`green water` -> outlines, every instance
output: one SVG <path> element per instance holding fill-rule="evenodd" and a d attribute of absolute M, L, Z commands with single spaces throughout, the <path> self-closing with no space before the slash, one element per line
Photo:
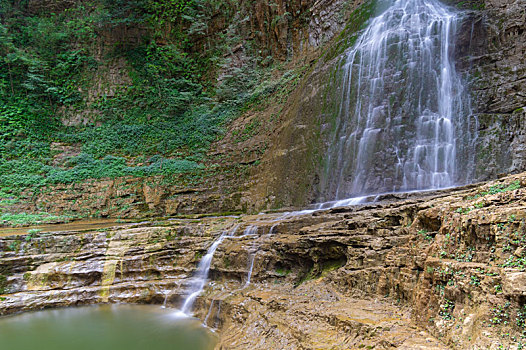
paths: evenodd
<path fill-rule="evenodd" d="M 23 314 L 0 318 L 0 350 L 161 350 L 206 350 L 213 349 L 215 342 L 215 336 L 202 326 L 197 320 L 177 318 L 171 310 L 162 309 L 158 306 L 130 305 L 103 305 L 97 306 L 51 310 Z"/>

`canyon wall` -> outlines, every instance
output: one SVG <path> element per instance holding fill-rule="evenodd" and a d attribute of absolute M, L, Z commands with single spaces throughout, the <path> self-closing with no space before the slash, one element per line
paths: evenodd
<path fill-rule="evenodd" d="M 260 49 L 262 57 L 268 57 L 268 62 L 281 62 L 288 69 L 299 71 L 296 77 L 262 103 L 252 108 L 228 125 L 224 134 L 209 148 L 204 166 L 209 171 L 193 176 L 163 176 L 148 178 L 125 178 L 93 180 L 67 185 L 47 186 L 36 191 L 25 191 L 11 210 L 17 212 L 43 212 L 81 217 L 89 216 L 134 217 L 234 211 L 256 212 L 262 209 L 296 206 L 301 207 L 328 198 L 320 184 L 327 171 L 326 157 L 334 127 L 335 113 L 339 106 L 335 97 L 340 88 L 342 57 L 372 16 L 382 9 L 383 3 L 354 1 L 327 0 L 314 2 L 299 1 L 270 4 L 261 0 L 250 7 L 247 3 L 221 5 L 229 8 L 212 15 L 208 35 L 194 37 L 196 50 L 205 50 L 217 35 L 224 35 L 234 17 L 239 23 L 236 29 L 242 41 L 233 45 L 226 57 L 232 63 L 222 72 L 217 72 L 219 80 L 232 69 L 252 64 L 248 58 L 246 48 L 252 45 Z M 469 132 L 477 135 L 473 146 L 476 150 L 470 170 L 473 183 L 526 169 L 525 92 L 525 8 L 523 0 L 508 1 L 486 0 L 488 1 L 448 2 L 462 12 L 462 22 L 455 39 L 455 62 L 470 98 Z M 98 84 L 93 94 L 110 92 L 128 78 L 115 76 L 112 72 L 127 70 L 118 61 L 114 67 L 107 67 L 108 77 L 101 73 L 100 79 L 109 82 L 116 80 L 115 84 Z M 124 32 L 118 29 L 103 37 L 108 45 L 120 38 Z M 57 158 L 67 156 L 69 151 L 59 152 L 63 148 L 75 148 L 75 145 L 57 145 Z M 64 123 L 76 123 L 85 119 L 80 115 Z M 139 31 L 127 35 L 133 41 L 140 37 Z"/>
<path fill-rule="evenodd" d="M 462 164 L 470 161 L 469 171 L 473 182 L 494 178 L 503 174 L 523 171 L 525 167 L 525 101 L 524 80 L 526 76 L 525 46 L 526 39 L 525 4 L 523 0 L 503 2 L 497 1 L 447 2 L 461 11 L 461 22 L 454 40 L 454 55 L 457 70 L 462 77 L 467 94 L 470 99 L 470 112 L 462 117 L 469 121 L 463 131 L 475 135 L 472 146 L 476 151 L 465 152 L 466 156 L 458 160 Z M 355 40 L 357 31 L 363 27 L 363 23 L 374 13 L 368 7 L 378 8 L 374 2 L 359 6 L 349 17 L 346 28 L 330 44 L 289 99 L 288 107 L 283 114 L 283 122 L 273 138 L 272 147 L 265 155 L 262 161 L 264 184 L 259 193 L 275 206 L 290 205 L 302 206 L 325 198 L 319 185 L 326 172 L 326 157 L 339 104 L 336 97 L 340 92 L 342 52 Z M 473 156 L 474 160 L 466 159 Z"/>

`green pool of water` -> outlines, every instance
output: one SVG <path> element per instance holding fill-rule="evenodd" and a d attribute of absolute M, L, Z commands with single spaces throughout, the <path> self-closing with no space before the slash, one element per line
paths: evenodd
<path fill-rule="evenodd" d="M 206 350 L 213 349 L 215 342 L 215 336 L 194 319 L 179 319 L 172 310 L 163 309 L 158 306 L 132 305 L 101 305 L 86 307 L 50 310 L 28 313 L 0 318 L 0 349 L 19 350 L 140 350 Z"/>

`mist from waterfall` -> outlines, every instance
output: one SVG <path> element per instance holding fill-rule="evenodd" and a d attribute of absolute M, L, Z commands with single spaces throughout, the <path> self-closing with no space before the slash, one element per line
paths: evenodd
<path fill-rule="evenodd" d="M 462 82 L 455 69 L 453 58 L 454 49 L 453 40 L 459 21 L 459 14 L 436 0 L 398 0 L 393 2 L 385 12 L 373 19 L 346 54 L 340 68 L 341 80 L 339 109 L 336 114 L 335 127 L 326 162 L 326 173 L 320 182 L 327 201 L 378 193 L 445 188 L 467 182 L 471 176 L 467 164 L 467 150 L 476 136 L 469 131 L 469 99 L 465 96 Z"/>

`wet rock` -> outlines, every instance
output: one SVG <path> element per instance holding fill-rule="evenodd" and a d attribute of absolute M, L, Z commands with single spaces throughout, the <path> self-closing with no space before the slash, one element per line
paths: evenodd
<path fill-rule="evenodd" d="M 516 345 L 522 331 L 514 325 L 522 311 L 526 281 L 521 252 L 524 248 L 526 191 L 523 187 L 490 194 L 488 189 L 525 181 L 526 174 L 517 174 L 490 183 L 410 196 L 400 199 L 388 198 L 373 205 L 364 205 L 301 215 L 267 214 L 237 217 L 209 217 L 198 219 L 163 220 L 83 231 L 70 231 L 34 234 L 27 240 L 22 236 L 0 237 L 0 314 L 45 308 L 108 302 L 154 303 L 180 307 L 197 265 L 212 243 L 224 231 L 240 225 L 235 235 L 224 240 L 214 255 L 209 275 L 211 282 L 195 303 L 195 315 L 219 331 L 222 349 L 245 349 L 366 348 L 433 349 L 448 348 L 490 348 L 495 342 L 511 347 Z M 254 262 L 250 285 L 246 280 L 253 256 Z"/>

